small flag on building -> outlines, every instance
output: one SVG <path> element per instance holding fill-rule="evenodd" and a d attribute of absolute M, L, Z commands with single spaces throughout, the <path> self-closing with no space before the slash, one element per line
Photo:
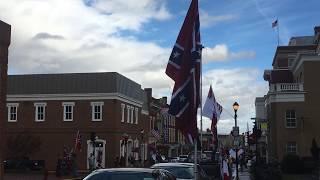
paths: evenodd
<path fill-rule="evenodd" d="M 276 27 L 277 25 L 278 27 L 278 19 L 273 22 L 272 23 L 272 28 Z"/>

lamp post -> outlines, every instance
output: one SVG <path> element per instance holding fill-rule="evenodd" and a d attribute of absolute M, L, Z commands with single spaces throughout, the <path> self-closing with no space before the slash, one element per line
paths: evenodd
<path fill-rule="evenodd" d="M 239 105 L 236 101 L 233 105 L 233 108 L 235 113 L 234 117 L 235 121 L 235 126 L 236 127 L 233 129 L 237 131 L 235 132 L 236 131 L 232 132 L 234 133 L 234 135 L 235 140 L 238 140 L 239 133 L 239 129 L 237 125 L 237 110 L 239 109 Z M 236 180 L 239 180 L 238 169 L 238 151 L 237 144 L 235 144 L 236 148 Z"/>
<path fill-rule="evenodd" d="M 141 164 L 143 168 L 144 166 L 144 156 L 145 158 L 144 153 L 144 129 L 141 129 L 140 133 L 141 137 Z"/>
<path fill-rule="evenodd" d="M 128 165 L 128 154 L 127 143 L 129 136 L 127 133 L 125 133 L 122 135 L 124 142 L 125 146 L 124 151 L 125 149 L 125 167 L 129 166 Z"/>

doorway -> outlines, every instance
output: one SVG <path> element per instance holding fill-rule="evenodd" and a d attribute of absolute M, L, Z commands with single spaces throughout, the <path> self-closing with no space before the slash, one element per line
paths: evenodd
<path fill-rule="evenodd" d="M 105 168 L 106 166 L 105 162 L 106 156 L 105 158 L 106 141 L 101 139 L 97 139 L 95 140 L 95 144 L 94 146 L 91 140 L 87 140 L 87 169 L 89 169 L 89 158 L 91 153 L 93 153 L 94 154 L 95 164 L 94 163 L 95 168 Z"/>

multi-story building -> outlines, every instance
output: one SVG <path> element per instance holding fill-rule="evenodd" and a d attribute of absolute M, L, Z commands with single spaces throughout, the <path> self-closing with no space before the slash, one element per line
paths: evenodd
<path fill-rule="evenodd" d="M 320 125 L 319 117 L 318 113 L 320 108 L 319 104 L 320 100 L 320 84 L 318 78 L 320 75 L 320 47 L 319 43 L 320 37 L 320 26 L 314 28 L 314 36 L 292 37 L 288 45 L 277 47 L 272 64 L 273 70 L 265 70 L 264 75 L 264 79 L 269 82 L 269 90 L 265 98 L 266 117 L 269 126 L 268 139 L 268 145 L 269 159 L 281 161 L 285 154 L 292 153 L 302 156 L 311 156 L 310 150 L 313 137 L 319 144 L 320 140 L 320 133 L 319 129 Z"/>
<path fill-rule="evenodd" d="M 185 143 L 184 137 L 179 130 L 177 130 L 175 121 L 175 117 L 171 115 L 167 112 L 168 110 L 167 97 L 157 98 L 152 97 L 152 88 L 145 88 L 147 95 L 149 105 L 150 125 L 150 129 L 154 129 L 160 136 L 160 138 L 156 138 L 150 131 L 149 136 L 149 143 L 154 151 L 161 151 L 159 152 L 168 157 L 173 157 L 178 155 L 180 149 L 180 153 L 182 147 Z"/>
<path fill-rule="evenodd" d="M 256 149 L 258 153 L 258 157 L 262 159 L 266 162 L 268 162 L 267 142 L 267 123 L 266 114 L 265 101 L 265 97 L 257 97 L 255 101 L 255 107 L 256 117 L 251 119 L 256 123 L 254 128 L 256 128 L 252 135 L 253 136 L 255 141 L 257 141 L 253 144 L 249 146 L 255 146 L 251 149 Z"/>
<path fill-rule="evenodd" d="M 6 113 L 6 101 L 7 81 L 8 73 L 7 75 L 8 67 L 8 48 L 10 44 L 11 40 L 11 26 L 0 20 L 0 140 L 2 145 L 0 147 L 0 162 L 4 162 L 3 161 L 5 157 L 4 156 L 3 148 L 6 143 L 6 139 L 5 137 L 6 133 L 6 129 L 5 127 L 6 123 L 4 120 L 6 116 L 5 111 Z M 0 179 L 3 179 L 4 172 L 3 171 L 3 163 L 0 163 Z"/>
<path fill-rule="evenodd" d="M 27 156 L 27 158 L 39 160 L 45 160 L 46 167 L 50 170 L 55 170 L 58 156 L 62 154 L 65 148 L 76 153 L 78 166 L 80 170 L 84 170 L 88 168 L 88 158 L 93 151 L 96 158 L 96 164 L 101 164 L 102 167 L 114 167 L 114 162 L 116 157 L 124 157 L 133 156 L 136 160 L 141 159 L 146 159 L 147 149 L 147 136 L 149 133 L 149 118 L 146 93 L 139 84 L 115 72 L 107 73 L 86 73 L 52 74 L 12 75 L 8 76 L 7 105 L 7 117 L 8 147 L 6 155 L 6 159 L 15 158 L 23 158 L 15 156 Z M 75 150 L 75 141 L 78 130 L 81 136 L 81 140 L 82 151 Z M 26 151 L 25 154 L 14 153 L 18 151 Z M 91 141 L 94 134 L 95 146 Z"/>

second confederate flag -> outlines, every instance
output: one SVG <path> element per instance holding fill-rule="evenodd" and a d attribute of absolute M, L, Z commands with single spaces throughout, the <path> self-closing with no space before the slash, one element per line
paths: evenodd
<path fill-rule="evenodd" d="M 217 122 L 220 117 L 220 113 L 221 114 L 223 109 L 221 105 L 216 101 L 214 94 L 212 90 L 212 89 L 211 85 L 208 94 L 208 96 L 204 105 L 203 110 L 203 116 L 210 118 L 212 121 L 211 125 L 211 129 L 213 136 L 213 144 L 217 145 L 218 141 L 217 140 Z"/>

